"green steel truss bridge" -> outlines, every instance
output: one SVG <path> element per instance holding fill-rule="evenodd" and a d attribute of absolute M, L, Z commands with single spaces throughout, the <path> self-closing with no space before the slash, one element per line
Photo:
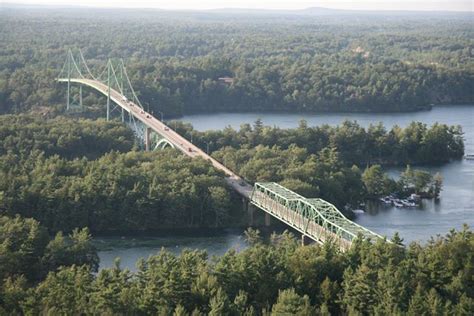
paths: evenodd
<path fill-rule="evenodd" d="M 106 111 L 106 119 L 110 120 L 114 115 L 132 128 L 138 140 L 142 143 L 145 150 L 153 150 L 172 147 L 193 158 L 200 157 L 208 161 L 217 169 L 225 174 L 228 185 L 253 205 L 266 212 L 266 223 L 272 216 L 282 221 L 316 242 L 321 243 L 331 240 L 339 244 L 342 250 L 348 249 L 355 238 L 360 237 L 372 240 L 383 237 L 349 220 L 333 205 L 321 199 L 308 199 L 275 183 L 256 183 L 253 187 L 242 178 L 176 132 L 164 123 L 145 110 L 131 84 L 123 60 L 109 60 L 99 76 L 94 76 L 86 63 L 81 51 L 77 57 L 69 49 L 66 61 L 57 79 L 58 82 L 67 84 L 67 92 L 66 109 L 70 111 L 83 108 L 82 97 L 83 86 L 96 91 L 107 97 Z"/>
<path fill-rule="evenodd" d="M 324 200 L 317 198 L 306 198 L 274 182 L 266 183 L 260 183 L 256 182 L 250 200 L 251 203 L 276 218 L 282 221 L 297 230 L 303 235 L 319 243 L 323 243 L 330 240 L 337 243 L 341 249 L 346 250 L 350 247 L 353 240 L 359 237 L 373 240 L 383 237 L 349 220 L 332 204 Z"/>

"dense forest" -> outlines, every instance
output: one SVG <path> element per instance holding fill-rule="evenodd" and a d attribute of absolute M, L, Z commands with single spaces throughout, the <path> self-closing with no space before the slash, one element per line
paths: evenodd
<path fill-rule="evenodd" d="M 138 261 L 136 273 L 120 267 L 120 262 L 116 260 L 116 266 L 96 272 L 96 256 L 87 231 L 76 231 L 68 238 L 59 233 L 50 241 L 37 221 L 30 219 L 0 217 L 0 315 L 152 315 L 194 316 L 203 315 L 276 315 L 472 315 L 474 311 L 474 284 L 472 278 L 474 274 L 474 234 L 466 225 L 462 231 L 452 231 L 444 237 L 433 239 L 423 246 L 413 243 L 406 248 L 400 246 L 402 240 L 396 235 L 391 243 L 381 239 L 376 242 L 356 240 L 350 250 L 342 254 L 334 244 L 302 246 L 290 233 L 273 235 L 268 239 L 262 239 L 256 230 L 248 230 L 246 234 L 250 247 L 240 252 L 231 249 L 223 256 L 210 259 L 205 251 L 184 250 L 178 257 L 164 250 L 156 255 Z"/>
<path fill-rule="evenodd" d="M 131 129 L 127 126 L 117 122 L 65 119 L 61 118 L 49 120 L 36 116 L 20 115 L 1 115 L 0 120 L 0 155 L 11 154 L 26 158 L 34 151 L 42 152 L 46 156 L 58 155 L 69 159 L 86 157 L 92 159 L 97 158 L 110 151 L 127 152 L 134 148 L 135 138 Z"/>
<path fill-rule="evenodd" d="M 137 231 L 176 227 L 207 227 L 228 226 L 237 219 L 231 217 L 233 210 L 242 206 L 238 203 L 230 203 L 231 195 L 222 176 L 207 162 L 201 159 L 193 160 L 173 150 L 158 152 L 135 151 L 133 133 L 122 124 L 111 122 L 58 118 L 47 121 L 33 116 L 2 116 L 0 131 L 0 212 L 35 218 L 51 231 L 71 231 L 77 227 L 88 227 L 92 232 L 119 231 Z"/>
<path fill-rule="evenodd" d="M 27 111 L 63 111 L 65 96 L 64 88 L 54 81 L 63 65 L 68 49 L 82 50 L 95 75 L 101 73 L 108 58 L 124 58 L 128 72 L 142 102 L 153 111 L 164 113 L 165 117 L 207 111 L 411 111 L 432 104 L 474 103 L 473 83 L 474 67 L 472 52 L 474 34 L 470 14 L 424 14 L 420 15 L 352 13 L 340 15 L 336 12 L 332 14 L 255 14 L 215 12 L 186 13 L 134 10 L 57 9 L 48 11 L 43 9 L 12 9 L 5 7 L 0 14 L 0 113 L 17 113 Z M 104 100 L 92 91 L 85 91 L 84 102 L 89 108 L 104 104 Z M 221 77 L 232 78 L 225 82 L 219 81 Z"/>
<path fill-rule="evenodd" d="M 33 115 L 5 115 L 0 118 L 0 214 L 35 218 L 51 232 L 63 231 L 70 232 L 75 228 L 87 227 L 94 233 L 153 231 L 162 229 L 243 226 L 248 224 L 246 216 L 242 214 L 242 202 L 227 186 L 222 175 L 203 159 L 191 159 L 172 149 L 154 152 L 140 151 L 130 130 L 121 123 L 87 119 L 59 117 L 47 119 Z M 404 129 L 396 127 L 387 132 L 381 124 L 365 130 L 354 122 L 347 122 L 337 127 L 308 127 L 303 121 L 297 129 L 270 128 L 257 121 L 253 126 L 245 125 L 238 131 L 230 129 L 208 132 L 196 132 L 189 124 L 176 124 L 178 132 L 187 137 L 193 136 L 193 141 L 204 149 L 207 141 L 212 155 L 252 183 L 256 181 L 275 181 L 307 197 L 320 197 L 334 204 L 344 211 L 345 207 L 355 207 L 367 199 L 394 192 L 403 193 L 403 187 L 415 187 L 417 191 L 440 189 L 440 176 L 434 178 L 425 172 L 409 169 L 402 181 L 390 180 L 377 163 L 386 162 L 402 164 L 413 162 L 442 162 L 462 157 L 463 149 L 462 131 L 457 127 L 435 124 L 431 128 L 419 123 L 413 123 Z"/>
<path fill-rule="evenodd" d="M 430 104 L 474 103 L 473 31 L 471 15 L 458 13 L 390 14 L 353 13 L 312 10 L 297 13 L 177 12 L 150 10 L 51 9 L 4 6 L 0 11 L 0 113 L 0 141 L 0 315 L 328 315 L 474 315 L 474 235 L 468 226 L 421 244 L 404 245 L 397 233 L 391 241 L 356 239 L 348 252 L 342 252 L 332 242 L 302 246 L 290 232 L 263 238 L 256 229 L 248 229 L 245 234 L 249 247 L 241 251 L 231 250 L 221 257 L 210 258 L 205 251 L 185 250 L 178 256 L 165 251 L 138 261 L 135 273 L 121 267 L 118 259 L 114 267 L 98 271 L 99 259 L 90 234 L 110 234 L 177 229 L 247 226 L 241 198 L 227 186 L 223 175 L 204 159 L 191 159 L 173 149 L 151 152 L 141 151 L 132 131 L 119 122 L 87 119 L 76 113 L 64 116 L 65 88 L 55 81 L 69 50 L 82 50 L 94 74 L 101 73 L 108 58 L 124 58 L 129 75 L 141 101 L 150 112 L 162 112 L 167 119 L 189 113 L 212 111 L 412 111 L 429 108 Z M 415 121 L 406 127 L 374 125 L 365 128 L 349 120 L 338 126 L 309 127 L 304 120 L 294 130 L 267 126 L 260 120 L 236 130 L 197 132 L 189 124 L 175 123 L 177 131 L 252 183 L 256 181 L 275 181 L 305 196 L 324 198 L 350 216 L 350 210 L 366 200 L 392 193 L 407 194 L 406 188 L 439 196 L 443 177 L 415 169 L 417 164 L 437 164 L 460 158 L 464 152 L 462 128 L 439 123 L 429 126 Z M 84 88 L 84 102 L 89 117 L 95 118 L 104 112 L 104 97 Z M 382 167 L 390 165 L 408 166 L 398 181 L 389 178 Z"/>

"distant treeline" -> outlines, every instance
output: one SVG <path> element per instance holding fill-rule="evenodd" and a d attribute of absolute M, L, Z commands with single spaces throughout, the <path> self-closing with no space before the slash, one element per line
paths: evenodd
<path fill-rule="evenodd" d="M 342 253 L 332 244 L 303 246 L 290 234 L 272 235 L 270 240 L 261 239 L 257 231 L 249 230 L 245 234 L 250 247 L 239 252 L 230 249 L 225 255 L 210 260 L 206 252 L 185 250 L 178 257 L 164 250 L 157 254 L 138 261 L 136 273 L 121 268 L 118 260 L 115 266 L 97 272 L 97 257 L 86 230 L 74 233 L 67 239 L 60 234 L 50 241 L 37 221 L 28 219 L 0 217 L 0 314 L 11 315 L 134 315 L 199 316 L 244 315 L 248 316 L 269 315 L 275 316 L 288 315 L 470 315 L 474 312 L 474 288 L 472 280 L 473 271 L 474 235 L 466 225 L 461 231 L 452 231 L 444 237 L 437 237 L 423 246 L 414 243 L 407 247 L 400 247 L 402 240 L 396 235 L 391 243 L 380 239 L 376 242 L 356 240 L 349 251 Z"/>
<path fill-rule="evenodd" d="M 166 117 L 206 111 L 410 111 L 435 103 L 474 103 L 474 65 L 472 56 L 473 38 L 471 20 L 464 15 L 450 15 L 448 19 L 440 15 L 408 16 L 388 19 L 373 17 L 369 19 L 359 15 L 329 16 L 323 18 L 275 16 L 256 15 L 253 19 L 243 15 L 216 14 L 200 15 L 153 12 L 94 11 L 90 10 L 57 11 L 52 15 L 40 10 L 11 11 L 5 10 L 0 13 L 0 113 L 16 113 L 30 110 L 44 111 L 43 106 L 62 110 L 65 100 L 65 87 L 54 82 L 66 58 L 67 48 L 81 48 L 95 75 L 101 73 L 107 58 L 124 58 L 132 81 L 143 103 L 156 113 L 161 110 Z M 95 92 L 85 90 L 84 103 L 89 106 L 98 106 L 103 109 L 104 99 Z M 219 81 L 223 77 L 230 77 L 228 81 Z"/>

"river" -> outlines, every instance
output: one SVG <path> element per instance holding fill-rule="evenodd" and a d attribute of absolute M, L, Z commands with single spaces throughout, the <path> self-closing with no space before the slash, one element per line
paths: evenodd
<path fill-rule="evenodd" d="M 431 172 L 440 172 L 444 179 L 440 202 L 425 200 L 421 209 L 399 209 L 391 207 L 373 206 L 368 205 L 366 213 L 357 215 L 356 222 L 380 234 L 391 237 L 397 231 L 406 242 L 416 241 L 425 242 L 432 236 L 439 234 L 443 235 L 453 228 L 460 229 L 465 222 L 472 227 L 474 223 L 474 161 L 460 160 L 436 167 L 422 168 Z M 324 124 L 337 125 L 347 119 L 356 121 L 363 126 L 381 122 L 388 128 L 396 124 L 403 127 L 414 121 L 419 121 L 429 125 L 438 122 L 450 125 L 458 124 L 462 126 L 464 132 L 466 153 L 474 154 L 474 106 L 438 106 L 429 111 L 410 113 L 337 113 L 305 114 L 263 113 L 221 113 L 184 116 L 181 121 L 189 122 L 198 130 L 222 129 L 228 126 L 238 129 L 241 124 L 252 123 L 260 117 L 265 125 L 287 128 L 296 127 L 301 119 L 305 119 L 310 127 Z M 101 267 L 111 267 L 115 257 L 121 257 L 122 266 L 133 269 L 136 260 L 141 257 L 146 257 L 158 251 L 163 247 L 177 254 L 184 248 L 207 249 L 210 255 L 221 255 L 230 248 L 241 249 L 245 247 L 241 231 L 225 231 L 220 234 L 209 236 L 181 236 L 137 238 L 126 237 L 104 238 L 96 238 L 95 242 L 100 250 Z M 396 177 L 400 174 L 401 168 L 392 168 L 387 170 L 391 176 Z"/>

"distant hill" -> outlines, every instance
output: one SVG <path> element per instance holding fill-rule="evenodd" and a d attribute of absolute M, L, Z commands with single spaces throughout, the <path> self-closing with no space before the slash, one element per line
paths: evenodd
<path fill-rule="evenodd" d="M 377 11 L 373 10 L 357 10 L 339 9 L 320 7 L 310 7 L 303 9 L 296 10 L 260 9 L 238 8 L 223 8 L 204 10 L 171 10 L 156 8 L 119 8 L 121 7 L 113 8 L 95 7 L 76 5 L 42 5 L 32 4 L 10 3 L 7 2 L 0 5 L 0 12 L 4 9 L 29 9 L 27 10 L 36 9 L 59 10 L 82 9 L 108 11 L 140 11 L 146 9 L 148 14 L 152 10 L 160 13 L 187 14 L 199 15 L 208 14 L 239 15 L 251 15 L 274 16 L 278 15 L 289 16 L 299 15 L 300 16 L 322 16 L 345 15 L 367 15 L 378 16 L 382 15 L 397 16 L 411 16 L 416 15 L 425 16 L 434 15 L 438 16 L 449 15 L 463 15 L 471 17 L 473 12 L 449 11 L 427 11 L 381 10 Z"/>

